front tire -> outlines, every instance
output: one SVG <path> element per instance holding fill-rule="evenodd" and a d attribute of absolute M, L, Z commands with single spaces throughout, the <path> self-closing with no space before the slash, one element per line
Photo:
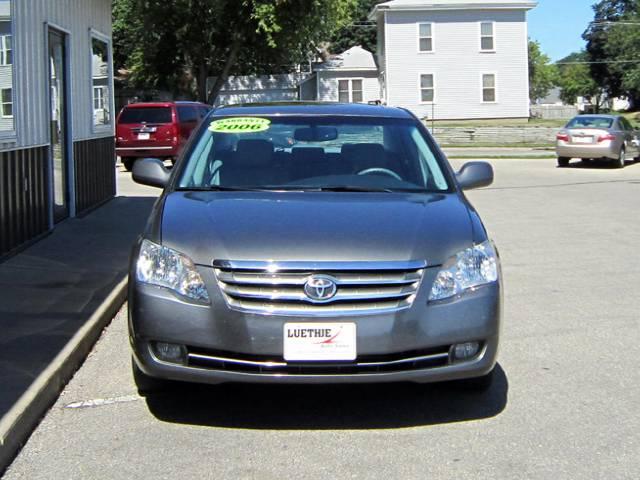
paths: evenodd
<path fill-rule="evenodd" d="M 452 383 L 455 388 L 460 390 L 472 392 L 477 392 L 481 393 L 489 390 L 493 384 L 495 376 L 495 366 L 490 372 L 482 376 L 472 378 L 453 381 Z"/>
<path fill-rule="evenodd" d="M 623 168 L 625 165 L 625 149 L 626 148 L 622 147 L 619 154 L 617 159 L 615 160 L 613 164 L 614 168 Z"/>
<path fill-rule="evenodd" d="M 568 166 L 570 159 L 569 157 L 558 157 L 557 159 L 557 163 L 559 167 L 564 167 Z"/>
<path fill-rule="evenodd" d="M 126 171 L 129 172 L 132 170 L 134 162 L 135 162 L 135 158 L 129 157 L 124 157 L 120 159 Z"/>
<path fill-rule="evenodd" d="M 161 379 L 146 375 L 138 366 L 134 359 L 131 359 L 132 367 L 132 375 L 139 394 L 141 396 L 146 396 L 150 394 L 154 394 L 164 392 L 171 389 L 173 382 L 169 380 Z"/>

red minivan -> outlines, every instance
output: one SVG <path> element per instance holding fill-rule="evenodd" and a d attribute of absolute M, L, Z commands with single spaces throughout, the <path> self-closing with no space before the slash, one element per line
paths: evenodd
<path fill-rule="evenodd" d="M 151 157 L 176 160 L 191 133 L 203 117 L 210 111 L 211 107 L 203 103 L 178 101 L 172 102 L 136 103 L 125 106 L 118 115 L 116 126 L 116 151 L 127 171 L 131 170 L 136 159 L 144 157 Z"/>

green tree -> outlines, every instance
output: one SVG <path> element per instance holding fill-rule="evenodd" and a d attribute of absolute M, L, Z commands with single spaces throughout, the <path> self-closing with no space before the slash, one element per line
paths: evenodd
<path fill-rule="evenodd" d="M 587 52 L 589 56 L 591 75 L 598 85 L 605 90 L 609 97 L 628 96 L 637 102 L 640 98 L 637 80 L 640 75 L 638 71 L 639 66 L 637 62 L 640 55 L 640 42 L 638 32 L 640 28 L 637 23 L 640 22 L 640 0 L 601 0 L 593 6 L 594 12 L 594 20 L 583 34 L 583 38 L 587 41 Z"/>
<path fill-rule="evenodd" d="M 547 96 L 556 83 L 557 77 L 557 71 L 556 66 L 551 63 L 549 57 L 541 51 L 540 45 L 537 41 L 529 40 L 528 47 L 529 81 L 529 96 L 532 103 Z"/>
<path fill-rule="evenodd" d="M 114 45 L 121 49 L 115 56 L 129 72 L 131 82 L 138 86 L 167 89 L 175 93 L 194 94 L 201 101 L 213 102 L 227 78 L 232 73 L 241 74 L 258 73 L 262 71 L 289 71 L 293 65 L 305 62 L 319 43 L 332 35 L 335 30 L 350 22 L 357 0 L 172 0 L 114 0 Z M 212 88 L 207 92 L 206 79 L 211 76 L 218 78 Z"/>
<path fill-rule="evenodd" d="M 352 22 L 339 29 L 329 40 L 331 53 L 340 53 L 354 46 L 359 45 L 363 48 L 375 54 L 377 49 L 377 27 L 375 23 L 368 20 L 368 15 L 376 5 L 387 0 L 358 0 Z"/>
<path fill-rule="evenodd" d="M 589 67 L 589 57 L 586 51 L 572 53 L 558 62 L 558 85 L 561 89 L 560 96 L 564 103 L 572 105 L 576 103 L 578 97 L 582 97 L 589 98 L 594 105 L 599 108 L 604 92 L 593 79 Z"/>

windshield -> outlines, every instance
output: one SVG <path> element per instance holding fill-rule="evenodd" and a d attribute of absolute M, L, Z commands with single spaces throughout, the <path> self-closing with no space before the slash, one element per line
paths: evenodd
<path fill-rule="evenodd" d="M 610 128 L 613 122 L 613 119 L 605 117 L 576 117 L 567 124 L 566 128 Z"/>
<path fill-rule="evenodd" d="M 416 191 L 440 192 L 449 190 L 449 185 L 430 143 L 413 120 L 357 117 L 212 117 L 192 150 L 179 178 L 178 189 L 238 189 L 380 191 Z"/>

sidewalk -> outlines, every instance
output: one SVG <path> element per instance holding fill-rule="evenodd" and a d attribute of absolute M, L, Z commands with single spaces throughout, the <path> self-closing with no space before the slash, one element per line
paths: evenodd
<path fill-rule="evenodd" d="M 52 234 L 22 252 L 0 264 L 0 381 L 0 473 L 57 396 L 60 390 L 82 361 L 105 325 L 124 300 L 130 247 L 142 230 L 155 198 L 149 197 L 118 197 L 83 218 L 71 219 L 57 226 Z"/>

